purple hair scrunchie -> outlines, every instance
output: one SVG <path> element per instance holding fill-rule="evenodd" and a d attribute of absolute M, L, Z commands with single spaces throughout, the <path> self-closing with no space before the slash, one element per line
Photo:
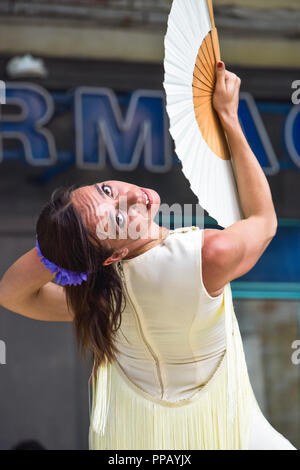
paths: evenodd
<path fill-rule="evenodd" d="M 63 286 L 70 285 L 81 285 L 83 281 L 87 281 L 90 272 L 86 273 L 79 273 L 67 270 L 59 267 L 55 264 L 46 259 L 41 252 L 39 245 L 37 235 L 36 238 L 36 247 L 38 254 L 40 258 L 40 262 L 42 262 L 46 268 L 50 270 L 52 274 L 56 273 L 55 279 L 57 283 Z"/>

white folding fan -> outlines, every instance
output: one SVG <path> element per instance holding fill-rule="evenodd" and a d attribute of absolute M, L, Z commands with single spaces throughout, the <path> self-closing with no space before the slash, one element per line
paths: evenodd
<path fill-rule="evenodd" d="M 175 142 L 175 150 L 182 164 L 182 171 L 190 183 L 192 190 L 197 197 L 199 203 L 222 227 L 226 227 L 243 218 L 232 164 L 229 146 L 218 116 L 213 106 L 212 101 L 216 77 L 215 67 L 220 58 L 220 51 L 217 31 L 215 27 L 212 0 L 174 0 L 168 20 L 168 26 L 165 38 L 164 81 L 164 86 L 166 94 L 166 106 L 170 122 L 170 132 Z"/>

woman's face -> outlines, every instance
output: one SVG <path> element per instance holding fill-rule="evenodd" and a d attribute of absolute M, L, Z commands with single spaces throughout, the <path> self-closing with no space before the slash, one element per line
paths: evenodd
<path fill-rule="evenodd" d="M 86 226 L 95 233 L 103 245 L 115 251 L 121 258 L 147 243 L 154 238 L 158 238 L 158 225 L 154 223 L 154 218 L 159 209 L 160 203 L 160 198 L 157 192 L 151 189 L 142 188 L 132 184 L 120 181 L 110 180 L 79 188 L 73 191 L 71 197 L 76 209 L 80 212 Z"/>

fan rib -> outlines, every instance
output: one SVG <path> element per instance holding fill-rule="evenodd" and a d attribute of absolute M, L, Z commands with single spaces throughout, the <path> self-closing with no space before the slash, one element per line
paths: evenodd
<path fill-rule="evenodd" d="M 215 26 L 215 23 L 213 9 L 212 0 L 206 0 L 207 5 L 209 13 L 210 20 L 212 28 L 216 27 Z"/>
<path fill-rule="evenodd" d="M 210 53 L 207 47 L 207 41 L 205 40 L 203 44 L 203 48 L 201 50 L 202 53 L 205 58 L 207 65 L 208 63 L 209 68 L 209 72 L 212 79 L 214 79 L 214 72 L 213 68 L 214 66 L 211 59 Z"/>
<path fill-rule="evenodd" d="M 213 48 L 211 46 L 211 41 L 204 41 L 204 48 L 206 48 L 210 63 L 212 71 L 213 71 L 213 75 L 215 75 L 214 71 L 215 63 L 215 56 L 213 50 Z M 212 58 L 213 56 L 213 60 Z"/>
<path fill-rule="evenodd" d="M 193 75 L 194 79 L 193 80 L 193 86 L 196 88 L 200 89 L 204 89 L 205 91 L 209 91 L 213 92 L 213 88 L 210 84 L 209 86 L 204 83 L 201 79 L 194 74 Z M 197 83 L 198 81 L 200 82 L 199 84 Z M 197 86 L 197 85 L 201 85 L 202 86 Z M 195 84 L 196 83 L 198 84 Z"/>
<path fill-rule="evenodd" d="M 203 72 L 199 67 L 197 63 L 196 61 L 195 66 L 196 67 L 199 72 L 201 79 L 200 79 L 198 75 L 195 76 L 199 79 L 197 80 L 203 81 L 203 79 L 206 80 L 206 85 L 210 88 L 212 88 L 212 84 L 203 73 Z M 194 71 L 195 74 L 195 69 Z"/>
<path fill-rule="evenodd" d="M 213 77 L 209 69 L 207 69 L 207 63 L 204 59 L 204 62 L 198 52 L 197 60 L 198 64 L 197 65 L 198 70 L 199 68 L 200 74 L 201 72 L 204 76 L 203 72 L 199 67 L 199 63 L 200 61 L 203 66 L 203 67 L 205 70 L 207 75 L 206 76 L 208 80 L 212 81 Z"/>

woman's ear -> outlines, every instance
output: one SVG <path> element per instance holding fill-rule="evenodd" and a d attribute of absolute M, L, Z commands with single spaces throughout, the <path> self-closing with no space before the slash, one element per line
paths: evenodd
<path fill-rule="evenodd" d="M 123 249 L 115 251 L 112 255 L 107 258 L 102 264 L 103 266 L 107 266 L 111 264 L 120 260 L 126 256 L 127 256 L 128 252 L 129 252 L 128 248 L 123 248 Z"/>

